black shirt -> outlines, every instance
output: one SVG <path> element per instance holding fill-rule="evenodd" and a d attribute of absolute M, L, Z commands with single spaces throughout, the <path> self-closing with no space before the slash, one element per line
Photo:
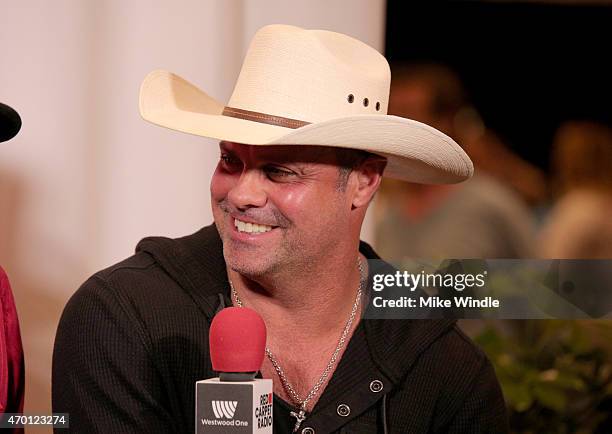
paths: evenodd
<path fill-rule="evenodd" d="M 72 297 L 65 308 L 57 331 L 53 360 L 53 412 L 70 412 L 70 429 L 75 432 L 185 432 L 194 433 L 195 381 L 215 376 L 208 352 L 208 331 L 213 315 L 229 302 L 229 289 L 221 242 L 215 226 L 211 225 L 192 235 L 175 240 L 157 237 L 141 241 L 134 256 L 91 277 Z M 369 320 L 361 319 L 336 369 L 301 429 L 305 433 L 438 433 L 507 433 L 504 401 L 491 364 L 481 351 L 457 328 L 454 320 Z M 291 432 L 295 420 L 289 416 L 290 406 L 274 396 L 274 428 L 276 433 Z M 379 258 L 368 245 L 362 242 L 359 249 L 368 259 Z"/>

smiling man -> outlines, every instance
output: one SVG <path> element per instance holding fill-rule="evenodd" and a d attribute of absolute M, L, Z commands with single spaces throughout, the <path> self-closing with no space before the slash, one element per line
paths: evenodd
<path fill-rule="evenodd" d="M 153 71 L 141 86 L 140 109 L 145 120 L 173 129 L 219 140 L 219 162 L 210 184 L 214 224 L 181 239 L 148 238 L 140 242 L 134 256 L 93 276 L 72 297 L 65 309 L 57 332 L 53 370 L 53 411 L 70 413 L 70 428 L 77 431 L 118 432 L 194 432 L 194 382 L 214 376 L 208 351 L 208 329 L 217 311 L 231 305 L 252 307 L 264 318 L 268 332 L 266 356 L 260 375 L 274 380 L 274 432 L 329 433 L 505 432 L 505 407 L 490 361 L 460 332 L 452 320 L 412 321 L 363 319 L 362 314 L 368 301 L 368 260 L 380 258 L 359 236 L 366 211 L 384 176 L 417 182 L 452 183 L 470 177 L 473 165 L 459 146 L 444 134 L 417 121 L 386 115 L 390 77 L 388 63 L 379 53 L 359 41 L 338 33 L 277 25 L 264 27 L 254 37 L 229 103 L 223 105 L 181 78 L 165 71 Z"/>

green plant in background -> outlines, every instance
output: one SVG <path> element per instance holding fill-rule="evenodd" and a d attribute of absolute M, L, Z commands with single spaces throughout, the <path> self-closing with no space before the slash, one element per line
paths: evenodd
<path fill-rule="evenodd" d="M 488 321 L 474 338 L 488 355 L 495 367 L 508 405 L 511 430 L 516 433 L 585 433 L 612 434 L 612 353 L 612 321 L 598 320 L 586 321 L 536 320 Z"/>

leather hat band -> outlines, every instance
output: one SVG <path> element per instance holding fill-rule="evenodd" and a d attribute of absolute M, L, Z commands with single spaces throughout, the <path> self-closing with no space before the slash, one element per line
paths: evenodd
<path fill-rule="evenodd" d="M 223 109 L 222 115 L 246 120 L 294 129 L 296 129 L 310 124 L 311 123 L 298 120 L 277 116 L 271 115 L 264 113 L 240 109 L 227 106 Z"/>

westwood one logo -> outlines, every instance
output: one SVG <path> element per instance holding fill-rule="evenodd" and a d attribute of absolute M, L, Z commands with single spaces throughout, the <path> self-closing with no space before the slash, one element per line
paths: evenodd
<path fill-rule="evenodd" d="M 201 425 L 216 426 L 234 426 L 247 427 L 249 426 L 249 422 L 245 420 L 233 419 L 238 405 L 238 401 L 229 401 L 213 400 L 211 403 L 212 410 L 216 419 L 201 418 Z"/>
<path fill-rule="evenodd" d="M 219 401 L 215 400 L 210 402 L 211 403 L 214 414 L 217 419 L 227 418 L 228 419 L 232 419 L 235 413 L 237 406 L 238 401 Z"/>

